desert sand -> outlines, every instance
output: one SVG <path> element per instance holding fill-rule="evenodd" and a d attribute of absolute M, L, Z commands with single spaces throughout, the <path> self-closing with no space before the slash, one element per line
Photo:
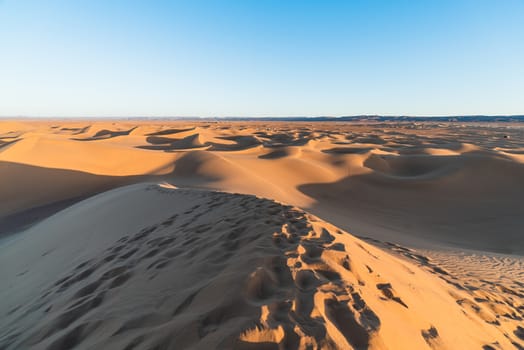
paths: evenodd
<path fill-rule="evenodd" d="M 13 349 L 187 349 L 524 349 L 524 214 L 524 129 L 520 124 L 396 123 L 357 124 L 353 123 L 164 121 L 18 120 L 0 122 L 0 348 Z"/>

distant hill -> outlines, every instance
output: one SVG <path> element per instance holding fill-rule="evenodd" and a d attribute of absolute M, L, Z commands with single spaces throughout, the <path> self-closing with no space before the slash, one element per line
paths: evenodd
<path fill-rule="evenodd" d="M 321 122 L 328 122 L 332 121 L 337 122 L 518 122 L 516 123 L 524 122 L 524 115 L 498 116 L 481 115 L 469 116 L 434 116 L 430 117 L 424 116 L 391 116 L 369 115 L 360 115 L 358 116 L 351 116 L 331 117 L 327 116 L 309 117 L 215 117 L 217 118 L 209 117 L 133 117 L 125 119 L 147 119 L 178 120 L 211 120 L 234 121 L 298 121 Z"/>

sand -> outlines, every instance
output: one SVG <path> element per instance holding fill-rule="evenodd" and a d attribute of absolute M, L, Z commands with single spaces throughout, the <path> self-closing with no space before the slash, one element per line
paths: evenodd
<path fill-rule="evenodd" d="M 175 121 L 0 121 L 0 281 L 0 348 L 87 349 L 271 348 L 308 349 L 510 349 L 524 347 L 524 252 L 522 202 L 524 191 L 524 129 L 516 125 L 405 123 L 359 125 L 348 123 L 179 122 Z"/>

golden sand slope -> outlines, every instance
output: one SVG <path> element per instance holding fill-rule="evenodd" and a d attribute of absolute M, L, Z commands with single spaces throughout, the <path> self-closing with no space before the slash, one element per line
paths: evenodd
<path fill-rule="evenodd" d="M 2 285 L 0 292 L 0 348 L 85 349 L 179 349 L 183 348 L 290 349 L 509 349 L 523 343 L 522 329 L 517 326 L 523 316 L 522 298 L 516 295 L 486 297 L 494 308 L 487 310 L 471 291 L 440 277 L 446 277 L 446 272 L 427 264 L 422 267 L 396 258 L 297 208 L 250 196 L 174 188 L 166 185 L 141 184 L 115 189 L 79 203 L 0 244 L 0 278 Z"/>
<path fill-rule="evenodd" d="M 0 122 L 0 177 L 7 186 L 0 187 L 0 227 L 6 232 L 43 217 L 78 200 L 108 189 L 135 182 L 167 180 L 179 186 L 201 187 L 256 195 L 296 205 L 357 234 L 418 247 L 448 246 L 524 255 L 522 203 L 524 196 L 524 128 L 517 126 L 439 124 L 432 123 L 356 125 L 349 123 L 176 122 L 78 121 L 52 121 Z"/>

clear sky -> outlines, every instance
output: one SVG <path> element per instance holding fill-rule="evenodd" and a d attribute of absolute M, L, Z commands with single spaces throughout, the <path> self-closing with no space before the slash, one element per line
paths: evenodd
<path fill-rule="evenodd" d="M 376 114 L 395 115 L 518 114 L 524 114 L 524 0 L 361 0 L 357 1 L 303 0 L 187 0 L 183 1 L 53 0 L 0 0 L 0 116 L 302 116 Z"/>

